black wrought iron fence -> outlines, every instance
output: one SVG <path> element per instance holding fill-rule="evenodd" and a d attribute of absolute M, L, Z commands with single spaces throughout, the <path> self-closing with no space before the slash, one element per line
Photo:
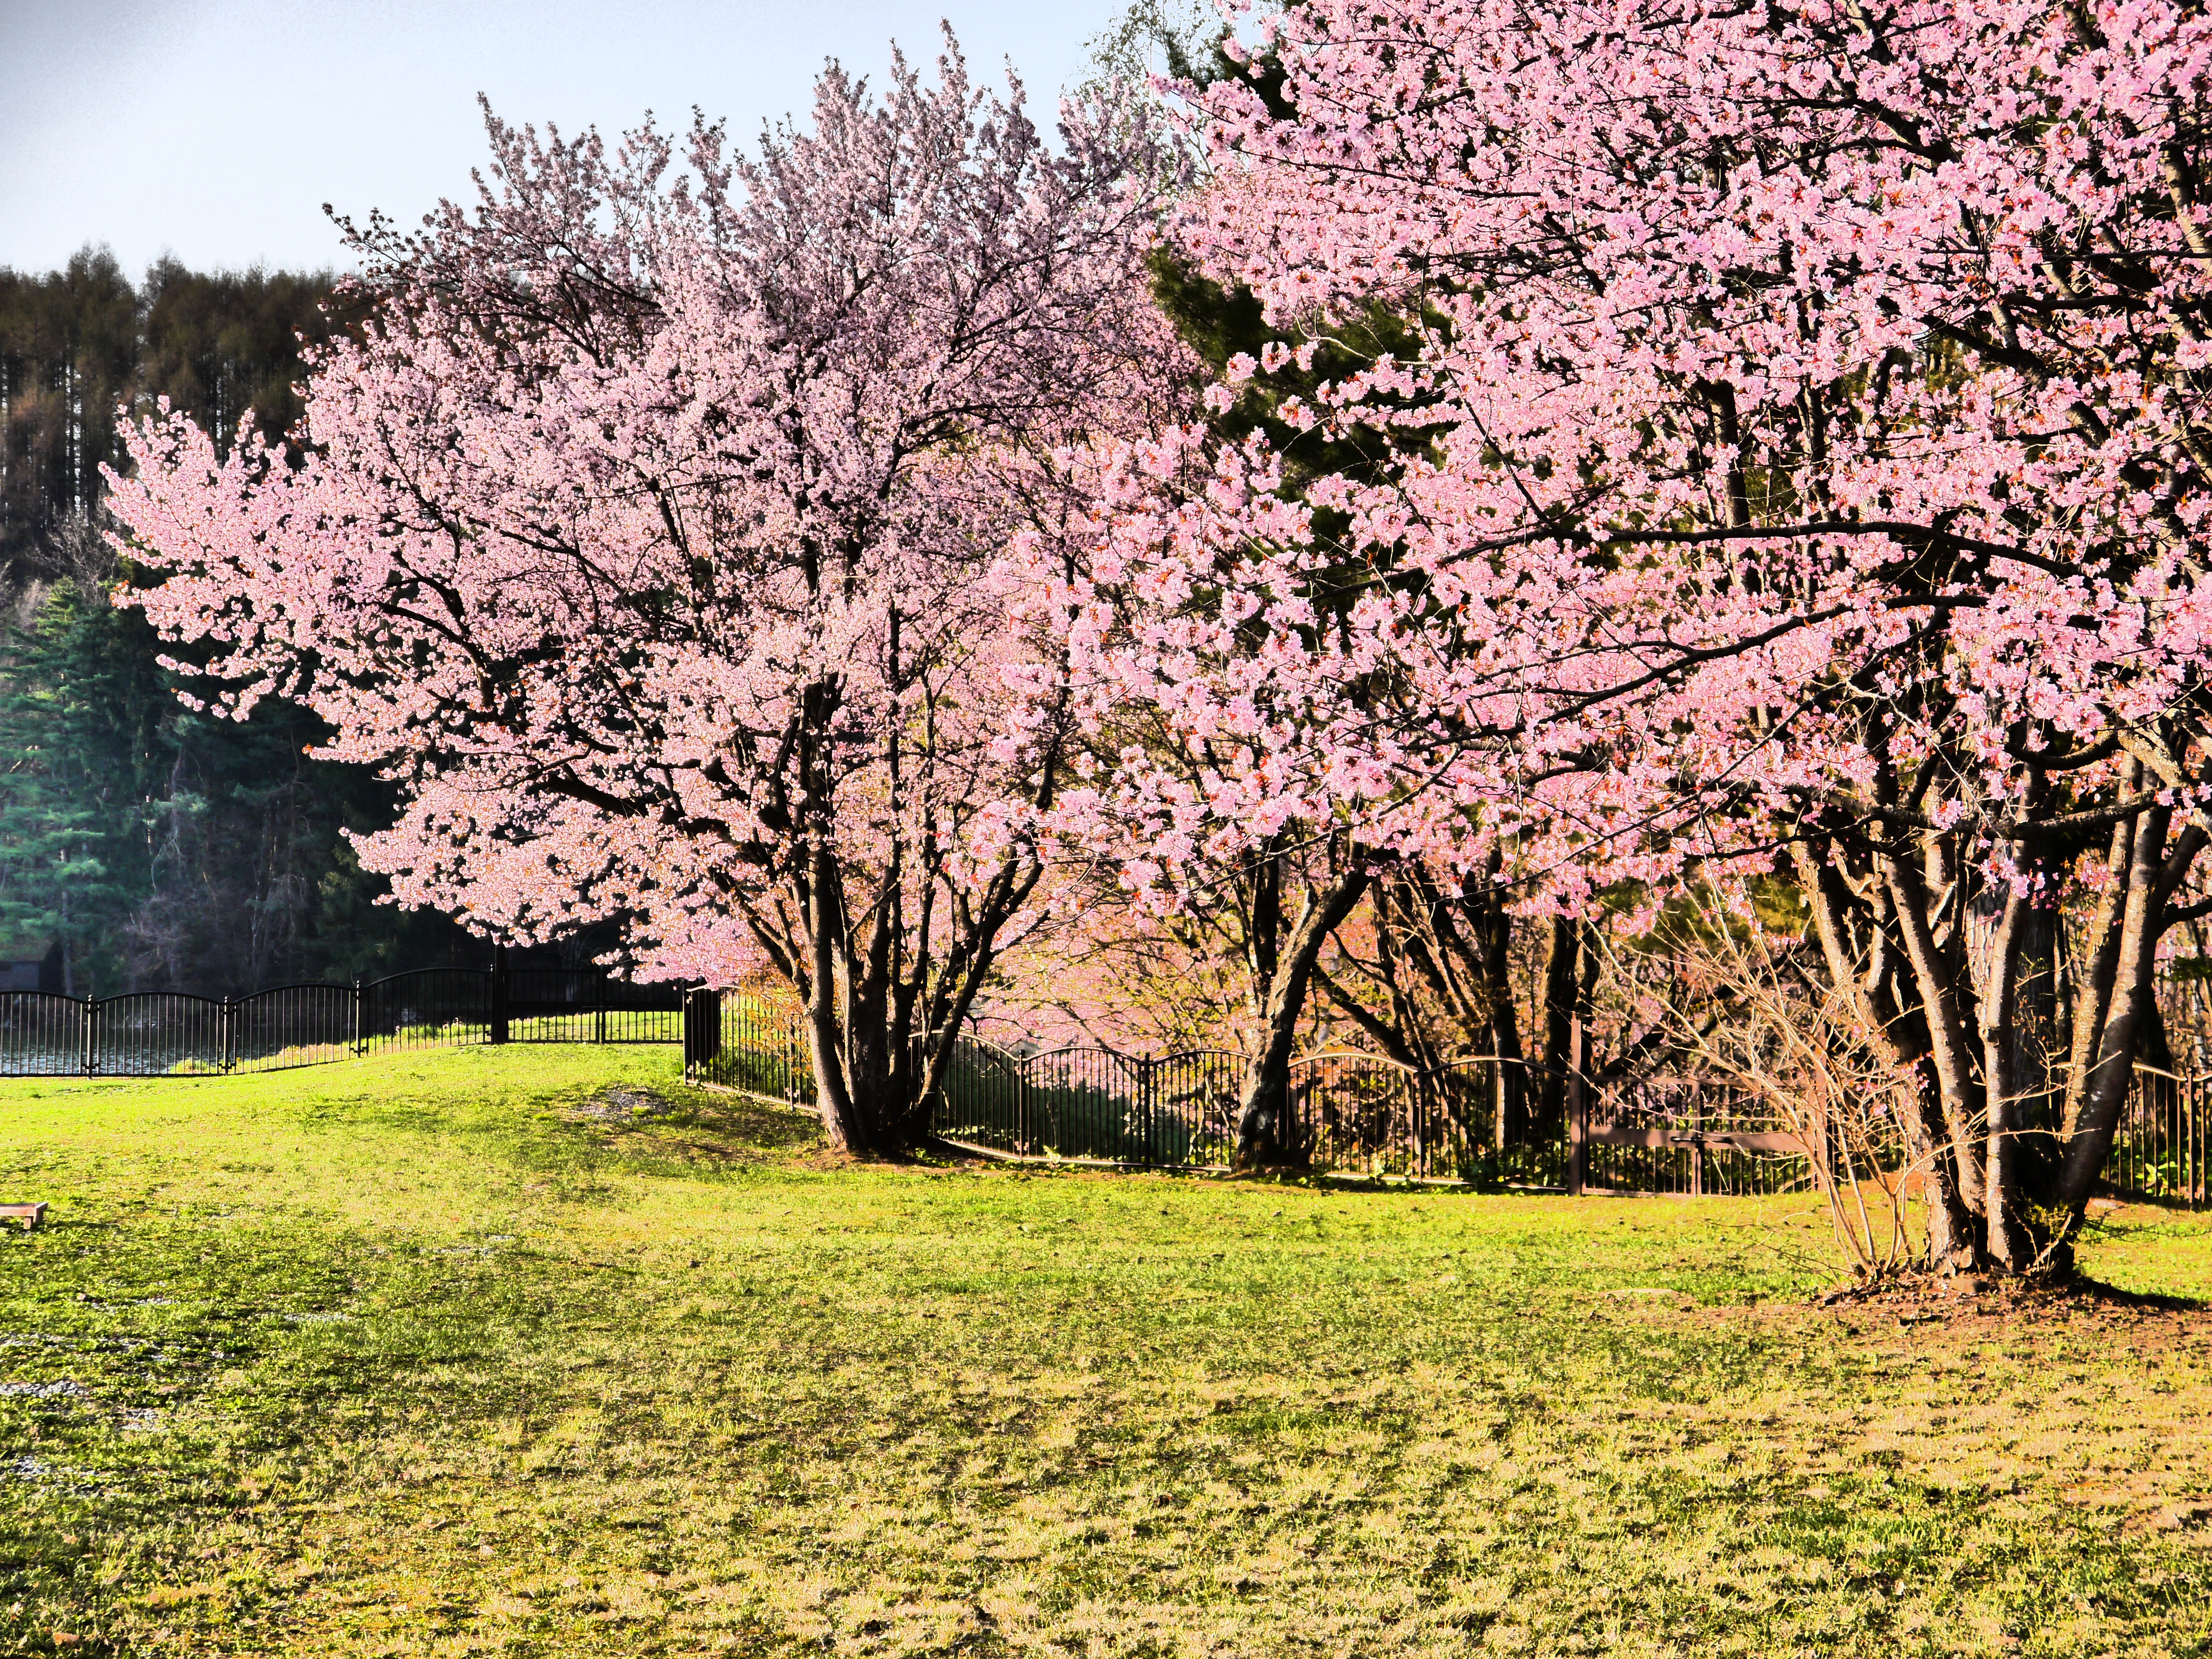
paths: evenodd
<path fill-rule="evenodd" d="M 686 1079 L 729 1088 L 796 1106 L 812 1105 L 816 1096 L 811 1058 L 797 1015 L 787 1005 L 744 990 L 699 988 L 688 991 L 684 1006 L 683 1035 Z"/>
<path fill-rule="evenodd" d="M 1308 1057 L 1292 1065 L 1285 1134 L 1291 1161 L 1318 1172 L 1580 1190 L 1703 1193 L 1776 1192 L 1812 1182 L 1814 1157 L 1797 1134 L 1761 1115 L 1746 1093 L 1712 1078 L 1653 1078 L 1601 1089 L 1513 1058 L 1482 1057 L 1424 1072 L 1370 1053 L 1336 1053 Z M 1142 1057 L 1091 1045 L 1023 1052 L 963 1035 L 957 1042 L 933 1112 L 933 1129 L 945 1141 L 1016 1157 L 1091 1159 L 1148 1168 L 1227 1168 L 1234 1159 L 1244 1059 L 1233 1052 L 1206 1049 Z M 789 1005 L 748 993 L 703 988 L 690 993 L 686 1019 L 686 1075 L 795 1105 L 811 1105 L 815 1092 L 809 1054 Z"/>
<path fill-rule="evenodd" d="M 1708 1076 L 1653 1074 L 1604 1083 L 1590 1089 L 1583 1152 L 1583 1186 L 1587 1189 L 1696 1195 L 1772 1194 L 1812 1184 L 1816 1180 L 1815 1161 L 1831 1156 L 1817 1126 L 1784 1124 L 1762 1108 L 1754 1095 L 1729 1079 Z"/>
<path fill-rule="evenodd" d="M 1225 1166 L 1236 1145 L 1236 1106 L 1242 1063 L 1237 1055 L 1218 1051 L 1190 1051 L 1157 1057 L 1131 1056 L 1103 1048 L 1082 1047 L 1022 1054 L 965 1036 L 957 1042 L 932 1120 L 936 1132 L 948 1140 L 1019 1155 L 1096 1159 L 1154 1167 Z"/>
<path fill-rule="evenodd" d="M 1425 1072 L 1367 1053 L 1337 1053 L 1309 1057 L 1292 1065 L 1286 1140 L 1291 1160 L 1316 1172 L 1436 1181 L 1477 1181 L 1564 1190 L 1711 1193 L 1778 1192 L 1811 1183 L 1815 1170 L 1803 1137 L 1760 1114 L 1747 1094 L 1717 1079 L 1656 1077 L 1599 1090 L 1520 1060 L 1486 1056 Z M 1022 1054 L 963 1037 L 934 1114 L 936 1131 L 949 1141 L 1020 1156 L 1092 1158 L 1153 1167 L 1226 1167 L 1234 1158 L 1243 1059 L 1219 1050 L 1139 1058 L 1093 1047 Z"/>
<path fill-rule="evenodd" d="M 416 969 L 362 983 L 297 983 L 226 1000 L 162 992 L 86 1000 L 40 992 L 0 992 L 0 1075 L 176 1076 L 283 1069 L 379 1052 L 500 1042 L 682 1043 L 686 1076 L 804 1107 L 815 1098 L 811 1063 L 798 1019 L 787 1003 L 749 993 L 632 982 L 596 969 Z M 1481 1058 L 1424 1073 L 1364 1052 L 1310 1056 L 1292 1066 L 1286 1133 L 1292 1158 L 1316 1171 L 1427 1180 L 1490 1181 L 1556 1189 L 1711 1194 L 1771 1193 L 1813 1184 L 1828 1152 L 1820 1131 L 1778 1123 L 1723 1079 L 1651 1075 L 1595 1085 L 1514 1059 Z M 934 1128 L 946 1139 L 1018 1156 L 1095 1159 L 1149 1167 L 1224 1168 L 1234 1159 L 1243 1059 L 1219 1049 L 1139 1057 L 1093 1046 L 1024 1053 L 963 1036 L 933 1109 Z M 2137 1066 L 2108 1166 L 2106 1184 L 2121 1196 L 2212 1205 L 2212 1089 L 2205 1079 Z"/>
<path fill-rule="evenodd" d="M 1289 1107 L 1295 1148 L 1316 1170 L 1419 1180 L 1492 1181 L 1522 1186 L 1568 1188 L 1574 1183 L 1568 1091 L 1547 1087 L 1544 1067 L 1510 1057 L 1479 1057 L 1424 1072 L 1365 1052 L 1318 1054 L 1293 1063 Z"/>
<path fill-rule="evenodd" d="M 2208 1080 L 2138 1064 L 2134 1073 L 2106 1170 L 2106 1183 L 2120 1196 L 2201 1206 L 2212 1203 L 2212 1125 L 2207 1125 Z"/>
<path fill-rule="evenodd" d="M 631 982 L 600 971 L 434 968 L 349 984 L 316 982 L 277 987 L 233 1000 L 165 993 L 82 1000 L 46 993 L 0 992 L 0 1075 L 179 1076 L 284 1069 L 383 1051 L 501 1042 L 677 1043 L 683 1036 L 683 987 Z"/>

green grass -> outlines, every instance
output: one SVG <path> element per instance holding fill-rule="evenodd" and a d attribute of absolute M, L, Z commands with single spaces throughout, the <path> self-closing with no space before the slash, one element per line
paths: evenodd
<path fill-rule="evenodd" d="M 743 1655 L 2179 1654 L 2212 1652 L 2212 1322 L 2194 1310 L 1968 1311 L 1945 1321 L 1808 1301 L 1838 1271 L 1803 1201 L 1567 1199 L 1320 1189 L 1170 1177 L 834 1166 L 799 1118 L 681 1089 L 668 1051 L 504 1048 L 361 1062 L 252 1079 L 0 1084 L 0 1197 L 52 1200 L 52 1228 L 0 1243 L 0 1653 Z M 2090 1272 L 2136 1291 L 2212 1295 L 2212 1230 L 2173 1212 L 2124 1211 L 2091 1243 Z M 656 1091 L 675 1109 L 645 1120 L 589 1109 L 608 1089 Z"/>

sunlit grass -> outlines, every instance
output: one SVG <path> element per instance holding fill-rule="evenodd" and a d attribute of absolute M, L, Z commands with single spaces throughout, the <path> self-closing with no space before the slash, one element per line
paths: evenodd
<path fill-rule="evenodd" d="M 1996 1311 L 1944 1321 L 1808 1300 L 1839 1273 L 1806 1201 L 1571 1200 L 1247 1185 L 1191 1178 L 833 1166 L 802 1119 L 680 1087 L 669 1051 L 508 1048 L 379 1060 L 252 1079 L 0 1085 L 0 1198 L 52 1200 L 51 1230 L 0 1240 L 0 1651 L 147 1654 L 741 1654 L 2198 1653 L 2212 1643 L 2212 1319 L 2191 1311 L 2075 1310 L 2047 1323 Z M 2212 1231 L 2173 1212 L 2115 1215 L 2087 1252 L 2091 1273 L 2136 1291 L 2212 1294 Z"/>

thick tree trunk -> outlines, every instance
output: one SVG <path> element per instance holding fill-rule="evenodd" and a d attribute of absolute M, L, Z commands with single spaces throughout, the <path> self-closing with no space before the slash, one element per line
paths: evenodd
<path fill-rule="evenodd" d="M 1566 1079 L 1575 1060 L 1572 1040 L 1577 1016 L 1583 1012 L 1587 924 L 1578 919 L 1552 917 L 1544 970 L 1542 1010 L 1543 1032 L 1542 1067 L 1532 1127 L 1539 1136 L 1563 1133 L 1565 1119 Z"/>
<path fill-rule="evenodd" d="M 2088 1097 L 2119 969 L 2130 898 L 2137 824 L 2130 819 L 2114 825 L 2107 852 L 2105 884 L 2091 932 L 2089 955 L 2075 985 L 2068 1081 L 2060 1125 L 2063 1139 L 2070 1146 L 2077 1134 Z M 2130 767 L 2123 786 L 2131 793 L 2140 788 L 2140 768 Z"/>
<path fill-rule="evenodd" d="M 1986 988 L 1978 1000 L 1987 1124 L 1983 1163 L 1986 1253 L 1994 1262 L 2014 1272 L 2025 1270 L 2041 1250 L 2021 1140 L 2027 1124 L 2027 1106 L 2017 1060 L 2018 974 L 2033 902 L 2026 879 L 2015 879 L 2002 896 L 2001 917 L 1989 939 Z"/>
<path fill-rule="evenodd" d="M 1494 883 L 1486 883 L 1477 908 L 1471 908 L 1470 929 L 1480 952 L 1480 980 L 1487 1021 L 1488 1052 L 1497 1059 L 1496 1091 L 1501 1146 L 1534 1145 L 1547 1138 L 1540 1101 L 1522 1062 L 1524 1055 L 1510 969 L 1513 917 Z M 1565 1121 L 1559 1118 L 1550 1121 L 1553 1127 Z"/>
<path fill-rule="evenodd" d="M 1370 881 L 1369 867 L 1355 859 L 1346 869 L 1306 893 L 1297 920 L 1279 950 L 1270 951 L 1271 964 L 1255 1048 L 1247 1066 L 1239 1109 L 1236 1164 L 1241 1170 L 1282 1167 L 1304 1156 L 1290 1120 L 1289 1070 L 1299 1024 L 1321 950 L 1330 933 L 1348 917 Z"/>
<path fill-rule="evenodd" d="M 876 1151 L 866 1117 L 857 1110 L 848 1085 L 841 1036 L 834 1019 L 824 1021 L 815 1008 L 809 1006 L 806 1021 L 810 1055 L 817 1085 L 817 1109 L 828 1142 L 836 1150 L 854 1156 L 866 1156 Z"/>

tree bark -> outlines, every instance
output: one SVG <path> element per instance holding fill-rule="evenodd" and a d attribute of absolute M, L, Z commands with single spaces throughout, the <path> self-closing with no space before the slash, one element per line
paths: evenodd
<path fill-rule="evenodd" d="M 1563 1131 L 1565 1121 L 1566 1078 L 1576 1060 L 1572 1051 L 1574 1023 L 1584 1002 L 1583 958 L 1587 950 L 1584 921 L 1556 915 L 1551 921 L 1543 981 L 1543 1065 L 1532 1127 L 1538 1135 Z"/>
<path fill-rule="evenodd" d="M 2033 902 L 2026 879 L 2008 882 L 2000 920 L 1989 943 L 1987 987 L 1978 1000 L 1987 1126 L 1983 1162 L 1986 1252 L 1994 1261 L 2013 1272 L 2023 1271 L 2033 1261 L 2041 1244 L 2032 1218 L 2020 1142 L 2025 1115 L 2016 1055 L 2019 964 Z"/>
<path fill-rule="evenodd" d="M 1891 896 L 1917 994 L 1927 1022 L 1929 1049 L 1948 1146 L 1932 1159 L 1923 1179 L 1936 1187 L 1952 1186 L 1957 1204 L 1969 1217 L 1984 1212 L 1984 1192 L 1976 1132 L 1985 1127 L 1986 1101 L 1982 1081 L 1961 1014 L 1957 981 L 1951 962 L 1937 944 L 1929 914 L 1929 897 L 1923 870 L 1907 858 L 1885 853 L 1881 860 L 1883 879 Z M 1931 1257 L 1938 1267 L 1953 1270 L 1972 1265 L 1978 1255 L 1969 1226 L 1967 1236 L 1949 1238 L 1948 1252 L 1938 1256 L 1931 1237 Z M 1952 1198 L 1937 1192 L 1929 1210 L 1950 1211 Z"/>
<path fill-rule="evenodd" d="M 1272 970 L 1266 984 L 1255 1047 L 1247 1066 L 1239 1109 L 1236 1166 L 1242 1170 L 1281 1167 L 1302 1156 L 1290 1121 L 1289 1066 L 1314 969 L 1325 940 L 1349 915 L 1369 884 L 1370 872 L 1355 854 L 1342 870 L 1306 892 L 1297 920 L 1279 949 L 1269 951 Z"/>
<path fill-rule="evenodd" d="M 2079 1128 L 2107 1017 L 2120 958 L 2129 896 L 2136 825 L 2135 820 L 2124 820 L 2113 826 L 2107 850 L 2106 879 L 2093 929 L 2088 960 L 2076 983 L 2067 1087 L 2059 1127 L 2063 1142 L 2071 1143 Z M 2122 786 L 2131 794 L 2140 788 L 2141 768 L 2131 763 Z"/>
<path fill-rule="evenodd" d="M 2055 1201 L 2064 1215 L 2057 1249 L 2068 1249 L 2108 1157 L 2130 1083 L 2136 1045 L 2153 1003 L 2156 942 L 2162 929 L 2166 896 L 2203 842 L 2203 832 L 2192 825 L 2178 839 L 2171 872 L 2164 851 L 2171 813 L 2163 806 L 2154 806 L 2137 819 L 2133 837 L 2109 1011 L 2098 1037 L 2096 1052 L 2076 1103 L 2069 1100 L 2069 1121 Z"/>

